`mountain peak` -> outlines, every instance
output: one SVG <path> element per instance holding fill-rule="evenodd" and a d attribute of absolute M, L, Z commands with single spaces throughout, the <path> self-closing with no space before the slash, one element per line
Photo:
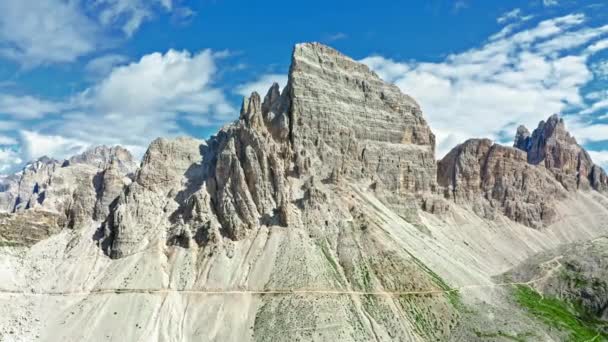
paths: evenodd
<path fill-rule="evenodd" d="M 540 121 L 537 128 L 531 134 L 523 125 L 518 128 L 515 139 L 514 147 L 527 152 L 527 159 L 530 164 L 536 165 L 540 164 L 553 171 L 562 184 L 568 189 L 585 188 L 591 187 L 597 190 L 606 190 L 608 186 L 605 180 L 605 172 L 595 165 L 587 152 L 568 131 L 563 118 L 557 114 L 553 114 L 545 121 Z"/>

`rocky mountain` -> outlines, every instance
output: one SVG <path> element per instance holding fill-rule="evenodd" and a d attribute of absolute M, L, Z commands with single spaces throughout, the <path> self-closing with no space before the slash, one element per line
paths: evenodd
<path fill-rule="evenodd" d="M 47 157 L 43 157 L 29 164 L 20 172 L 5 179 L 3 188 L 0 192 L 0 197 L 3 211 L 7 213 L 13 213 L 12 217 L 16 220 L 23 220 L 22 216 L 26 218 L 26 222 L 30 221 L 31 210 L 36 210 L 38 215 L 45 216 L 53 222 L 62 223 L 49 231 L 55 231 L 65 226 L 69 228 L 79 227 L 91 221 L 102 219 L 108 215 L 110 203 L 116 199 L 122 191 L 124 186 L 130 183 L 130 174 L 135 171 L 137 165 L 130 153 L 122 147 L 111 147 L 101 146 L 93 148 L 62 162 Z M 39 241 L 39 239 L 32 240 L 28 234 L 21 234 L 20 238 L 24 240 L 31 240 L 30 243 Z M 5 243 L 19 244 L 18 240 L 5 239 Z M 49 236 L 43 234 L 39 236 L 40 240 Z"/>
<path fill-rule="evenodd" d="M 564 122 L 558 115 L 553 115 L 546 122 L 541 121 L 536 129 L 531 134 L 523 125 L 518 128 L 515 140 L 514 147 L 527 152 L 528 162 L 535 165 L 542 164 L 555 175 L 556 179 L 568 190 L 593 188 L 598 191 L 608 192 L 608 177 L 603 169 L 593 163 L 589 155 L 566 130 Z"/>
<path fill-rule="evenodd" d="M 593 163 L 589 155 L 566 130 L 564 122 L 558 115 L 553 115 L 546 122 L 542 121 L 532 134 L 523 126 L 518 127 L 513 148 L 495 144 L 486 139 L 472 139 L 456 147 L 438 163 L 438 183 L 445 188 L 445 195 L 458 203 L 472 206 L 475 212 L 487 218 L 492 218 L 499 212 L 515 221 L 534 228 L 542 228 L 560 219 L 554 203 L 567 197 L 568 192 L 580 190 L 593 190 L 604 193 L 608 192 L 608 178 L 604 170 Z"/>
<path fill-rule="evenodd" d="M 244 99 L 239 118 L 205 141 L 191 138 L 158 139 L 151 143 L 138 168 L 125 149 L 99 147 L 63 162 L 45 159 L 29 165 L 2 188 L 2 202 L 7 212 L 0 217 L 0 337 L 8 341 L 48 340 L 245 341 L 415 341 L 562 340 L 565 336 L 515 300 L 517 285 L 503 282 L 499 276 L 539 253 L 607 234 L 608 198 L 605 194 L 606 175 L 566 131 L 558 117 L 544 123 L 531 135 L 520 128 L 514 148 L 497 145 L 488 140 L 468 140 L 437 163 L 434 154 L 435 138 L 417 103 L 394 86 L 386 83 L 365 66 L 322 44 L 306 43 L 294 47 L 288 83 L 282 91 L 275 83 L 263 97 L 256 93 Z M 536 280 L 524 280 L 532 288 Z"/>

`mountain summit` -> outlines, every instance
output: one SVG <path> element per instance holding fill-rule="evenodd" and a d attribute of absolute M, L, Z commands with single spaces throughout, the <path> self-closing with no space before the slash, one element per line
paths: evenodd
<path fill-rule="evenodd" d="M 482 341 L 494 338 L 532 335 L 534 340 L 560 340 L 564 335 L 532 317 L 514 298 L 517 283 L 497 278 L 537 253 L 575 242 L 587 241 L 607 233 L 608 199 L 605 195 L 606 176 L 566 132 L 561 120 L 554 116 L 531 134 L 520 127 L 514 147 L 501 146 L 483 138 L 465 141 L 437 163 L 434 156 L 435 138 L 416 101 L 382 80 L 367 67 L 329 47 L 316 43 L 303 43 L 294 47 L 288 82 L 282 91 L 275 83 L 263 97 L 256 93 L 244 99 L 239 118 L 205 141 L 189 138 L 153 140 L 138 167 L 123 148 L 97 148 L 68 160 L 26 170 L 16 178 L 17 192 L 3 186 L 8 210 L 0 216 L 1 303 L 0 336 L 19 336 L 18 340 L 165 341 Z"/>

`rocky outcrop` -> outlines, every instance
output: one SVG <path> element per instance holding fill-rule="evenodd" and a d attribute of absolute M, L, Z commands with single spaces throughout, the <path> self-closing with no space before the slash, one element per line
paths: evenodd
<path fill-rule="evenodd" d="M 4 247 L 8 246 L 13 247 L 31 246 L 38 242 L 42 241 L 59 232 L 65 225 L 65 217 L 57 213 L 35 210 L 29 210 L 22 213 L 14 214 L 0 213 L 0 247 Z"/>
<path fill-rule="evenodd" d="M 414 100 L 400 92 L 396 86 L 386 84 L 365 66 L 326 46 L 313 43 L 295 45 L 288 83 L 282 93 L 275 83 L 263 98 L 256 92 L 244 99 L 239 120 L 227 126 L 207 141 L 185 140 L 176 141 L 158 140 L 152 143 L 145 156 L 134 182 L 118 201 L 116 209 L 109 219 L 107 237 L 112 239 L 111 256 L 120 257 L 134 253 L 153 242 L 190 246 L 194 243 L 220 242 L 223 237 L 239 241 L 263 226 L 298 226 L 305 214 L 304 201 L 313 189 L 303 191 L 302 184 L 309 184 L 311 178 L 330 183 L 342 178 L 374 186 L 385 200 L 404 201 L 406 195 L 435 189 L 434 137 Z M 323 225 L 326 220 L 320 217 L 313 224 Z"/>
<path fill-rule="evenodd" d="M 113 163 L 113 168 L 121 173 L 127 174 L 133 172 L 137 168 L 138 164 L 137 162 L 128 150 L 119 145 L 110 147 L 108 146 L 102 145 L 91 148 L 80 154 L 70 158 L 63 163 L 64 167 L 69 165 L 78 164 L 85 164 L 93 166 L 99 169 L 107 169 Z"/>
<path fill-rule="evenodd" d="M 174 140 L 159 139 L 153 142 L 146 153 L 134 182 L 121 197 L 109 222 L 108 237 L 112 237 L 112 248 L 110 254 L 114 257 L 120 257 L 137 252 L 153 241 L 186 246 L 199 245 L 212 241 L 220 243 L 223 237 L 237 240 L 246 237 L 250 230 L 257 229 L 262 225 L 286 225 L 288 221 L 290 196 L 286 184 L 286 174 L 290 157 L 289 145 L 287 141 L 288 120 L 285 106 L 286 98 L 278 93 L 278 85 L 274 84 L 262 103 L 257 92 L 244 100 L 239 120 L 223 129 L 207 141 L 185 138 Z"/>
<path fill-rule="evenodd" d="M 561 186 L 547 170 L 538 166 L 528 164 L 526 153 L 520 150 L 495 144 L 488 139 L 472 139 L 456 147 L 438 163 L 438 183 L 445 188 L 446 196 L 452 199 L 459 204 L 472 206 L 475 212 L 487 218 L 492 218 L 499 212 L 519 223 L 536 228 L 542 227 L 553 222 L 557 216 L 552 204 L 553 200 L 565 197 L 565 191 Z"/>
<path fill-rule="evenodd" d="M 566 189 L 571 190 L 581 189 L 586 190 L 592 188 L 599 191 L 608 191 L 608 178 L 603 170 L 593 163 L 589 155 L 567 131 L 563 119 L 557 115 L 553 115 L 546 121 L 541 121 L 536 129 L 530 134 L 526 127 L 520 126 L 517 131 L 514 147 L 527 152 L 527 159 L 530 164 L 537 165 L 543 165 L 554 174 L 556 178 Z"/>
<path fill-rule="evenodd" d="M 386 189 L 392 192 L 405 193 L 434 189 L 436 167 L 434 155 L 435 138 L 423 117 L 419 105 L 410 97 L 404 94 L 394 85 L 385 83 L 366 66 L 351 59 L 328 47 L 318 44 L 300 44 L 295 47 L 292 59 L 288 89 L 292 103 L 291 139 L 296 159 L 297 170 L 301 173 L 314 173 L 325 179 L 335 172 L 354 179 L 366 179 L 380 183 Z"/>
<path fill-rule="evenodd" d="M 16 216 L 23 215 L 27 218 L 31 211 L 49 212 L 62 217 L 60 221 L 65 227 L 74 228 L 80 227 L 96 220 L 104 220 L 108 213 L 110 203 L 119 196 L 126 184 L 130 183 L 128 175 L 137 168 L 133 158 L 128 151 L 120 147 L 107 147 L 103 146 L 90 149 L 82 154 L 62 162 L 45 157 L 39 159 L 29 164 L 19 173 L 10 177 L 10 181 L 4 188 L 2 194 L 5 210 L 12 213 Z"/>
<path fill-rule="evenodd" d="M 569 191 L 596 189 L 601 191 L 605 189 L 606 176 L 604 171 L 592 162 L 588 154 L 565 129 L 563 120 L 554 114 L 545 124 L 543 120 L 532 134 L 523 126 L 519 127 L 516 134 L 514 148 L 493 144 L 489 139 L 472 139 L 456 147 L 438 162 L 438 182 L 445 192 L 445 196 L 460 204 L 472 207 L 476 213 L 491 219 L 497 211 L 515 221 L 534 228 L 539 228 L 552 224 L 558 217 L 554 205 L 556 201 L 565 198 Z"/>

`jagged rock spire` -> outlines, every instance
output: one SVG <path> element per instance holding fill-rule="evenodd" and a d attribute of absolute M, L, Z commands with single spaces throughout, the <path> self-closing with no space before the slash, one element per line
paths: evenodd
<path fill-rule="evenodd" d="M 541 121 L 536 129 L 530 134 L 528 130 L 522 126 L 518 129 L 514 143 L 514 147 L 527 152 L 527 159 L 530 164 L 537 165 L 541 164 L 554 173 L 559 181 L 569 190 L 593 188 L 604 192 L 608 186 L 604 180 L 605 172 L 594 164 L 586 150 L 579 145 L 576 140 L 567 130 L 564 120 L 558 114 L 554 114 L 545 121 Z"/>

